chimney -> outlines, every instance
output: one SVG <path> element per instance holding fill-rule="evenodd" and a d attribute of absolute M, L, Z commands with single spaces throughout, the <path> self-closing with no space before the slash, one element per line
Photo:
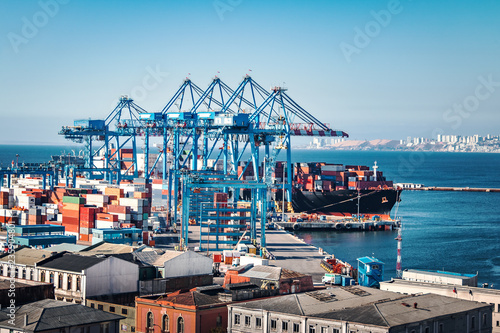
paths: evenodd
<path fill-rule="evenodd" d="M 414 305 L 414 308 L 417 308 L 417 304 L 418 305 L 416 301 L 413 305 Z"/>
<path fill-rule="evenodd" d="M 28 326 L 28 315 L 26 312 L 24 315 L 24 325 L 25 327 Z"/>

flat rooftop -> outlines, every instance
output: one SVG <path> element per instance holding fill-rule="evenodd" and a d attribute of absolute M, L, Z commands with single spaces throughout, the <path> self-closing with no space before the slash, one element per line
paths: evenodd
<path fill-rule="evenodd" d="M 435 276 L 448 277 L 452 277 L 460 279 L 467 279 L 467 280 L 473 277 L 477 276 L 477 274 L 467 274 L 450 272 L 435 270 L 436 271 L 430 270 L 424 270 L 408 269 L 403 272 L 404 275 L 404 272 L 414 273 L 423 274 Z"/>

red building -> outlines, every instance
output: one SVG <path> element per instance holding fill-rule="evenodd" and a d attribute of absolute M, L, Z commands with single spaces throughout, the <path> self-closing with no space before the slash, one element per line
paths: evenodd
<path fill-rule="evenodd" d="M 189 290 L 181 290 L 170 294 L 141 297 L 136 298 L 136 332 L 145 333 L 204 333 L 208 333 L 215 329 L 220 332 L 226 331 L 228 322 L 226 305 L 231 303 L 231 298 L 224 297 L 224 290 L 219 286 L 210 286 L 208 287 L 200 287 Z"/>

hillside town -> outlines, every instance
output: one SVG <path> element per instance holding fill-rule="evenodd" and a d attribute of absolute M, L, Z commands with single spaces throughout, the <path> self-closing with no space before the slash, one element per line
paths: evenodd
<path fill-rule="evenodd" d="M 401 151 L 424 151 L 447 152 L 469 152 L 496 153 L 500 153 L 500 136 L 494 136 L 489 134 L 485 136 L 476 135 L 468 136 L 438 134 L 435 140 L 423 137 L 413 137 L 409 136 L 405 139 L 397 140 L 380 139 L 370 140 L 360 140 L 341 138 L 323 139 L 325 138 L 314 138 L 307 146 L 297 147 L 305 149 L 358 150 L 378 150 Z"/>

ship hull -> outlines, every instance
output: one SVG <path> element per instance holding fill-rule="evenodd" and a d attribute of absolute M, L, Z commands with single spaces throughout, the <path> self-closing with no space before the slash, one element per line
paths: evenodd
<path fill-rule="evenodd" d="M 358 190 L 339 190 L 327 192 L 315 191 L 305 191 L 295 190 L 292 195 L 292 205 L 295 212 L 326 214 L 342 213 L 357 214 L 358 210 Z M 380 190 L 360 190 L 359 209 L 359 214 L 380 214 L 389 215 L 391 210 L 400 197 L 401 190 L 391 189 L 384 189 Z"/>

